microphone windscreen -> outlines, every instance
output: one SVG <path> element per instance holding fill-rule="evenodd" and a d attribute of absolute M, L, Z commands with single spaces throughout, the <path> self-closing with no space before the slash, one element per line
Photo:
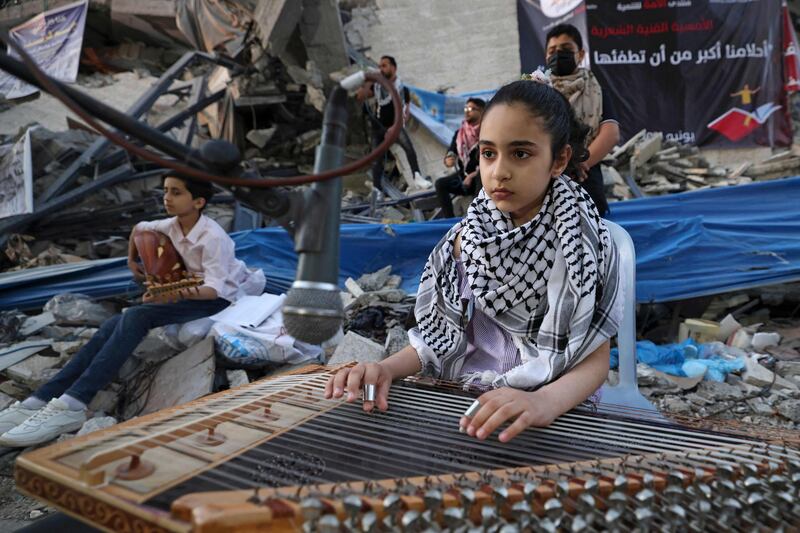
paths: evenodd
<path fill-rule="evenodd" d="M 311 344 L 318 345 L 336 335 L 342 325 L 344 315 L 341 297 L 338 290 L 292 287 L 287 294 L 283 309 L 283 320 L 288 333 L 297 340 Z"/>

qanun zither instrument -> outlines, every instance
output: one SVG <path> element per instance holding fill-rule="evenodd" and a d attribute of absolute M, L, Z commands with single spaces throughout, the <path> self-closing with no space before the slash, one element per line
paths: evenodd
<path fill-rule="evenodd" d="M 800 439 L 795 432 L 775 430 L 748 433 L 735 424 L 713 427 L 699 419 L 664 420 L 621 408 L 608 415 L 581 408 L 568 412 L 546 428 L 529 428 L 508 444 L 493 437 L 481 442 L 458 431 L 458 420 L 476 396 L 452 384 L 409 378 L 392 386 L 388 412 L 364 413 L 361 404 L 323 399 L 324 384 L 335 368 L 313 366 L 254 383 L 21 455 L 16 464 L 17 489 L 107 531 L 241 532 L 298 530 L 330 532 L 361 531 L 797 531 L 800 526 Z"/>

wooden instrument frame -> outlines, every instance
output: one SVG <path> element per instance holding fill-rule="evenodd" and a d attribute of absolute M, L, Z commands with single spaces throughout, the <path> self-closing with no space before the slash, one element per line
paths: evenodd
<path fill-rule="evenodd" d="M 123 486 L 106 484 L 103 469 L 144 453 L 152 446 L 189 455 L 202 453 L 203 471 L 207 471 L 295 427 L 295 423 L 304 422 L 343 404 L 344 400 L 318 400 L 320 410 L 300 409 L 302 418 L 294 419 L 290 411 L 286 426 L 276 424 L 255 439 L 229 453 L 215 453 L 212 445 L 201 452 L 181 446 L 180 438 L 201 435 L 227 419 L 241 423 L 236 415 L 253 413 L 258 409 L 269 409 L 273 402 L 286 407 L 292 407 L 291 398 L 305 394 L 288 388 L 256 395 L 236 407 L 161 432 L 145 431 L 148 426 L 175 419 L 197 407 L 227 396 L 233 391 L 245 391 L 255 386 L 288 376 L 332 374 L 338 367 L 310 365 L 128 421 L 113 427 L 25 453 L 16 460 L 15 478 L 20 492 L 43 501 L 74 517 L 107 531 L 219 533 L 223 532 L 294 531 L 301 529 L 303 518 L 297 498 L 313 494 L 330 494 L 320 498 L 328 513 L 335 513 L 341 522 L 348 516 L 337 490 L 358 494 L 381 492 L 399 494 L 405 509 L 423 511 L 426 504 L 421 496 L 402 491 L 405 486 L 425 487 L 432 483 L 454 487 L 466 481 L 478 487 L 472 513 L 475 520 L 479 519 L 481 506 L 492 503 L 492 490 L 484 479 L 487 475 L 501 480 L 508 489 L 508 505 L 501 512 L 509 515 L 511 504 L 523 499 L 522 487 L 513 477 L 540 474 L 541 481 L 531 499 L 532 512 L 540 516 L 544 513 L 544 503 L 558 492 L 553 476 L 567 481 L 568 496 L 573 499 L 583 492 L 583 481 L 576 472 L 628 465 L 633 468 L 626 472 L 628 494 L 633 495 L 644 487 L 643 477 L 635 470 L 640 467 L 652 473 L 653 489 L 660 490 L 666 486 L 668 476 L 661 465 L 672 460 L 672 469 L 682 472 L 685 487 L 699 475 L 704 480 L 715 476 L 715 470 L 702 461 L 703 454 L 738 452 L 746 454 L 757 446 L 768 445 L 763 441 L 740 441 L 683 451 L 635 454 L 631 463 L 628 456 L 473 472 L 330 484 L 188 493 L 172 501 L 170 512 L 142 503 L 197 474 L 191 468 L 150 493 L 127 489 Z M 102 451 L 80 457 L 80 467 L 71 467 L 62 459 L 91 450 L 80 446 L 112 435 L 131 438 Z M 373 511 L 382 520 L 384 513 L 382 500 L 362 494 L 363 506 Z M 596 494 L 606 495 L 614 491 L 614 479 L 600 475 Z M 443 494 L 443 508 L 459 505 L 458 488 Z M 767 473 L 772 466 L 760 460 L 758 469 Z M 146 448 L 136 442 L 138 438 L 147 439 Z"/>

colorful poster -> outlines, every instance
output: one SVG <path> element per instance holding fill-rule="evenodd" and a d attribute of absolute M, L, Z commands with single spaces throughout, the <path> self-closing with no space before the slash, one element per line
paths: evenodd
<path fill-rule="evenodd" d="M 88 6 L 88 0 L 81 1 L 42 13 L 24 23 L 9 30 L 9 37 L 22 46 L 44 72 L 55 79 L 69 83 L 75 82 L 77 75 Z M 18 98 L 35 93 L 38 89 L 0 71 L 0 95 L 8 99 Z M 12 48 L 9 55 L 16 58 L 20 58 Z"/>

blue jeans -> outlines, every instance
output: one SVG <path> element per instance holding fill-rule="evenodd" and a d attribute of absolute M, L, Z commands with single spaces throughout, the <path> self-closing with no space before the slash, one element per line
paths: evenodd
<path fill-rule="evenodd" d="M 87 404 L 91 402 L 94 396 L 114 379 L 124 363 L 151 329 L 170 324 L 178 324 L 213 315 L 227 307 L 231 302 L 221 298 L 214 300 L 183 300 L 175 303 L 161 304 L 144 304 L 130 308 L 125 313 L 113 316 L 104 323 L 86 345 L 49 381 L 33 394 L 39 400 L 48 401 L 65 393 Z"/>

